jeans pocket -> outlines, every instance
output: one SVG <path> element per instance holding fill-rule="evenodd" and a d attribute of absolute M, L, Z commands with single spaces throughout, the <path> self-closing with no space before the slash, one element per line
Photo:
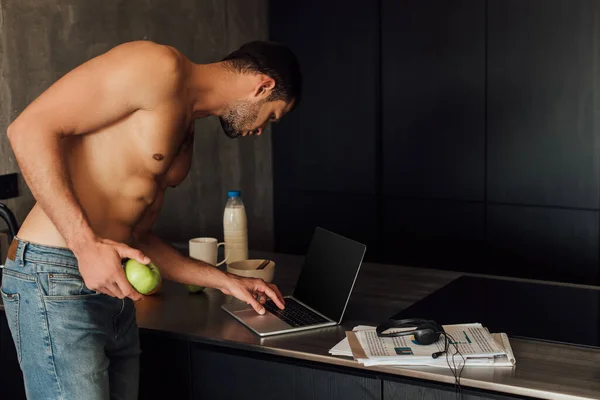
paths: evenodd
<path fill-rule="evenodd" d="M 18 360 L 19 364 L 21 361 L 21 343 L 20 336 L 19 313 L 19 303 L 20 297 L 18 293 L 12 294 L 6 293 L 3 287 L 0 291 L 8 323 L 15 346 Z"/>
<path fill-rule="evenodd" d="M 46 299 L 66 300 L 75 299 L 81 299 L 99 295 L 98 292 L 91 290 L 86 287 L 82 277 L 74 274 L 60 273 L 42 273 L 38 275 L 38 279 L 42 287 Z"/>

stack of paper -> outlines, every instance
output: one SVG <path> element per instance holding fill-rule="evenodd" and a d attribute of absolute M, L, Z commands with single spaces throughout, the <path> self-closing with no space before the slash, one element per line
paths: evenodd
<path fill-rule="evenodd" d="M 333 355 L 351 357 L 366 366 L 381 365 L 414 366 L 436 366 L 449 368 L 449 363 L 455 366 L 491 366 L 495 367 L 504 366 L 513 366 L 516 362 L 506 333 L 490 334 L 488 330 L 480 324 L 471 324 L 449 325 L 444 326 L 445 332 L 449 335 L 451 343 L 448 348 L 448 353 L 433 359 L 432 354 L 445 350 L 446 338 L 442 335 L 439 341 L 430 345 L 419 345 L 415 343 L 411 335 L 388 338 L 378 337 L 375 328 L 371 326 L 357 326 L 350 332 L 346 332 L 346 338 L 337 344 L 328 352 Z"/>

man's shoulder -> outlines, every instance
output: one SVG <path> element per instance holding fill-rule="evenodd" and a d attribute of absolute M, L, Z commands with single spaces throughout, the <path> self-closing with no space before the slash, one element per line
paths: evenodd
<path fill-rule="evenodd" d="M 185 77 L 187 59 L 177 50 L 170 46 L 146 40 L 141 40 L 122 43 L 114 47 L 106 53 L 123 64 L 138 71 L 139 75 L 144 75 L 148 79 L 163 86 L 175 89 L 179 88 Z"/>
<path fill-rule="evenodd" d="M 145 63 L 148 68 L 168 68 L 173 72 L 182 70 L 186 59 L 183 54 L 171 46 L 145 40 L 122 43 L 112 48 L 107 54 L 118 55 L 125 62 L 140 62 Z"/>

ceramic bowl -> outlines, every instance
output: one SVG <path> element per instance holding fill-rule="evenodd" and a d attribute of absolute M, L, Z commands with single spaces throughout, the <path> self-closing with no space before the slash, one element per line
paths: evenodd
<path fill-rule="evenodd" d="M 265 259 L 252 259 L 248 260 L 237 261 L 232 263 L 227 266 L 227 272 L 243 277 L 254 278 L 258 278 L 262 279 L 266 282 L 272 282 L 274 276 L 275 268 L 275 262 L 271 261 L 261 270 L 256 269 Z"/>

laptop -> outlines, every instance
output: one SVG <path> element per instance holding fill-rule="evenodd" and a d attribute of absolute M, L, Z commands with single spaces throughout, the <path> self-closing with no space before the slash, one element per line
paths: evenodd
<path fill-rule="evenodd" d="M 285 296 L 285 310 L 280 310 L 274 302 L 268 300 L 265 306 L 266 311 L 264 315 L 260 315 L 249 305 L 234 298 L 232 302 L 222 305 L 222 308 L 256 334 L 261 337 L 338 325 L 341 322 L 351 294 L 366 250 L 365 245 L 318 227 L 313 236 L 302 269 L 292 296 Z"/>

